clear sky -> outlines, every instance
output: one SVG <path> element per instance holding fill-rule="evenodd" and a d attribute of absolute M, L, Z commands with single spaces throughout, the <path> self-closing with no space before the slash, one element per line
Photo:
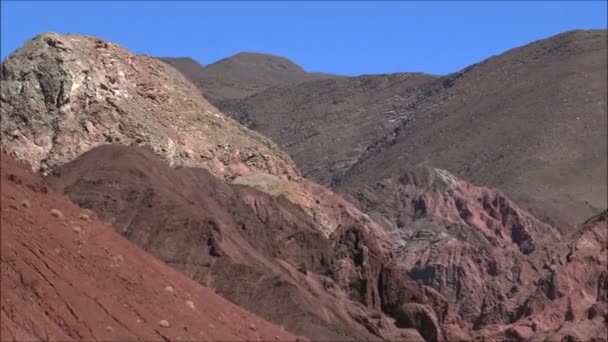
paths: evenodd
<path fill-rule="evenodd" d="M 523 1 L 423 2 L 406 1 L 378 2 L 349 1 L 335 2 L 308 1 L 304 2 L 272 2 L 134 1 L 81 1 L 56 2 L 52 1 L 1 1 L 1 53 L 2 59 L 34 35 L 47 31 L 89 34 L 119 43 L 135 53 L 143 53 L 155 56 L 190 56 L 204 65 L 242 51 L 270 53 L 287 57 L 310 71 L 321 71 L 347 75 L 416 71 L 437 74 L 449 73 L 509 49 L 568 30 L 576 29 L 607 28 L 607 1 L 550 1 L 530 2 Z"/>

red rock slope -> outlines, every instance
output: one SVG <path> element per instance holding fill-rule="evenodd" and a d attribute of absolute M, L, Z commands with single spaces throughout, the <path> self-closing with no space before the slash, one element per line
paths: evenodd
<path fill-rule="evenodd" d="M 1 322 L 0 337 L 1 341 L 22 340 L 128 340 L 132 341 L 227 340 L 295 340 L 294 336 L 227 301 L 139 249 L 99 222 L 86 216 L 82 209 L 50 190 L 38 176 L 30 174 L 8 156 L 2 153 L 1 164 L 1 305 Z"/>

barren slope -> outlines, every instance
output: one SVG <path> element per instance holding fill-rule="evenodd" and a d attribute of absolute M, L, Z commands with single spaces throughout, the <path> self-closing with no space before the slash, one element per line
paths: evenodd
<path fill-rule="evenodd" d="M 231 116 L 270 137 L 284 149 L 292 155 L 303 175 L 324 185 L 330 184 L 333 175 L 345 173 L 355 162 L 366 154 L 368 149 L 393 132 L 406 117 L 405 109 L 396 107 L 393 103 L 400 101 L 410 103 L 416 98 L 417 88 L 434 80 L 432 76 L 420 74 L 397 74 L 393 75 L 367 76 L 337 79 L 325 79 L 272 88 L 239 101 L 218 103 L 222 111 Z"/>
<path fill-rule="evenodd" d="M 604 31 L 575 31 L 562 34 L 518 48 L 483 62 L 456 74 L 443 78 L 441 90 L 431 96 L 421 99 L 413 112 L 413 119 L 404 123 L 395 137 L 379 151 L 372 154 L 343 176 L 339 176 L 345 187 L 369 180 L 378 180 L 395 174 L 407 167 L 422 163 L 445 169 L 475 183 L 499 188 L 530 205 L 541 216 L 551 218 L 561 226 L 573 226 L 595 212 L 608 206 L 607 157 L 608 153 L 607 88 L 607 68 L 608 62 L 607 35 Z"/>
<path fill-rule="evenodd" d="M 2 297 L 1 306 L 0 337 L 1 341 L 24 340 L 101 340 L 160 341 L 199 340 L 225 341 L 250 340 L 295 340 L 294 336 L 227 301 L 139 249 L 94 218 L 82 216 L 84 211 L 60 195 L 49 189 L 39 177 L 31 174 L 4 153 L 1 158 L 1 289 Z"/>
<path fill-rule="evenodd" d="M 574 225 L 607 206 L 607 84 L 607 38 L 605 30 L 567 32 L 514 49 L 469 67 L 460 72 L 438 78 L 424 75 L 376 75 L 350 78 L 318 80 L 272 88 L 238 101 L 220 101 L 216 103 L 222 110 L 273 139 L 291 155 L 305 176 L 320 183 L 346 189 L 359 183 L 397 175 L 404 169 L 422 163 L 448 170 L 473 183 L 501 188 L 539 216 L 563 228 Z"/>

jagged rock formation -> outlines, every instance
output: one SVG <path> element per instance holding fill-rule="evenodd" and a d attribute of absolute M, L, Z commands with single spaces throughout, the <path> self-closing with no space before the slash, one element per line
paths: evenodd
<path fill-rule="evenodd" d="M 254 341 L 295 341 L 296 337 L 233 304 L 139 249 L 62 196 L 50 189 L 38 175 L 31 174 L 6 154 L 2 153 L 0 171 L 2 185 L 0 197 L 2 247 L 0 259 L 2 300 L 0 304 L 0 340 L 5 341 L 37 341 L 128 340 L 164 341 L 173 340 Z"/>
<path fill-rule="evenodd" d="M 290 158 L 267 139 L 227 118 L 204 99 L 195 87 L 173 68 L 153 58 L 133 55 L 118 45 L 88 36 L 46 33 L 37 36 L 6 58 L 2 65 L 0 100 L 2 104 L 0 114 L 2 121 L 2 149 L 12 156 L 45 173 L 57 166 L 71 160 L 93 147 L 101 144 L 114 143 L 129 145 L 149 145 L 171 165 L 196 166 L 205 167 L 217 176 L 234 177 L 250 170 L 260 171 L 288 178 L 297 178 L 298 174 Z"/>
<path fill-rule="evenodd" d="M 503 194 L 496 190 L 476 187 L 461 180 L 446 171 L 427 167 L 419 167 L 406 172 L 400 177 L 351 189 L 347 198 L 391 230 L 394 260 L 411 278 L 433 288 L 447 298 L 458 314 L 473 329 L 472 336 L 503 339 L 508 338 L 552 340 L 551 332 L 568 331 L 569 327 L 578 324 L 587 328 L 567 333 L 582 339 L 605 336 L 606 328 L 594 312 L 604 312 L 607 261 L 606 254 L 606 213 L 592 219 L 572 236 L 563 236 L 559 231 L 529 215 Z M 585 310 L 591 310 L 593 319 L 585 315 Z"/>

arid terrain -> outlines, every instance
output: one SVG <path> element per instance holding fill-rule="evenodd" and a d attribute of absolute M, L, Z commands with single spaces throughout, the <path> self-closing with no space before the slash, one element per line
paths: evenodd
<path fill-rule="evenodd" d="M 204 67 L 190 58 L 156 58 L 132 55 L 127 49 L 97 37 L 48 33 L 35 36 L 3 61 L 1 74 L 2 200 L 2 340 L 149 340 L 480 341 L 608 341 L 608 250 L 606 92 L 606 31 L 573 31 L 519 47 L 447 76 L 408 73 L 346 77 L 307 72 L 285 58 L 245 52 Z"/>
<path fill-rule="evenodd" d="M 328 78 L 276 86 L 241 99 L 222 101 L 211 100 L 219 109 L 271 138 L 291 155 L 305 177 L 339 189 L 347 189 L 352 185 L 398 175 L 405 168 L 422 164 L 446 169 L 471 182 L 504 190 L 538 215 L 564 229 L 607 207 L 607 102 L 607 30 L 568 32 L 513 49 L 443 77 L 419 74 L 371 75 L 345 78 Z M 205 76 L 177 66 L 187 77 L 194 78 L 203 93 L 210 90 L 204 81 Z"/>

